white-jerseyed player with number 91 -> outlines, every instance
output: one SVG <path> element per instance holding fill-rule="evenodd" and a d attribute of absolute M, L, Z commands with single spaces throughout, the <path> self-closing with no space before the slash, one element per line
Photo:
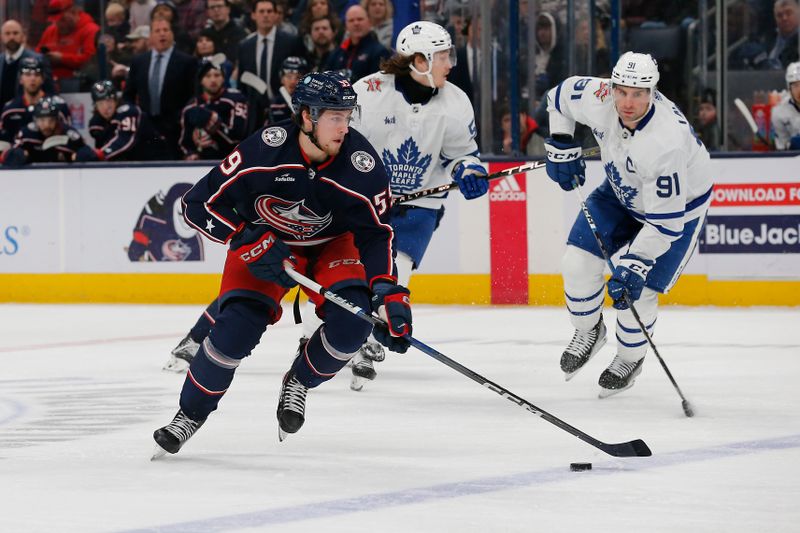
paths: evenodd
<path fill-rule="evenodd" d="M 559 363 L 568 381 L 605 345 L 607 332 L 602 313 L 605 292 L 611 297 L 618 312 L 616 325 L 617 353 L 599 379 L 601 399 L 630 388 L 641 371 L 648 343 L 623 296 L 627 292 L 650 335 L 655 327 L 659 293 L 667 293 L 676 282 L 694 250 L 710 201 L 713 182 L 708 153 L 677 106 L 656 90 L 659 77 L 657 64 L 649 54 L 627 52 L 617 61 L 610 80 L 588 77 L 570 77 L 547 93 L 551 135 L 546 141 L 548 176 L 568 191 L 585 182 L 585 175 L 580 146 L 572 138 L 577 121 L 590 127 L 601 149 L 601 158 L 606 180 L 588 196 L 586 203 L 608 254 L 621 253 L 605 290 L 604 271 L 607 263 L 585 216 L 580 212 L 570 231 L 562 264 L 566 304 L 575 332 Z"/>

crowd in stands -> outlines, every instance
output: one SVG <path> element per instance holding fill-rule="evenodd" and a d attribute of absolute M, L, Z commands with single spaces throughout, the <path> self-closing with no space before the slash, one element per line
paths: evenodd
<path fill-rule="evenodd" d="M 383 0 L 34 0 L 25 26 L 11 17 L 0 27 L 0 155 L 6 164 L 13 148 L 12 163 L 53 160 L 218 159 L 247 134 L 291 115 L 290 96 L 299 78 L 307 72 L 337 69 L 354 81 L 379 69 L 382 60 L 391 56 L 395 29 L 421 17 L 448 26 L 457 49 L 458 62 L 448 79 L 467 93 L 478 111 L 482 52 L 493 55 L 492 84 L 496 141 L 483 152 L 540 155 L 548 126 L 541 95 L 572 73 L 608 76 L 610 68 L 610 34 L 609 1 L 597 0 L 595 17 L 579 16 L 574 32 L 573 71 L 569 70 L 569 45 L 565 33 L 566 0 L 538 0 L 535 22 L 529 23 L 527 2 L 520 2 L 520 146 L 511 146 L 507 52 L 507 16 L 496 2 L 491 52 L 481 50 L 481 22 L 465 0 L 408 2 Z M 736 1 L 730 6 L 732 42 L 729 68 L 783 70 L 798 59 L 798 0 Z M 623 29 L 686 26 L 698 9 L 696 1 L 683 2 L 677 10 L 671 3 L 623 0 Z M 68 108 L 59 93 L 90 92 L 95 105 L 89 150 L 67 150 L 75 142 L 56 142 L 75 135 Z M 706 94 L 697 98 L 696 129 L 712 150 L 721 142 L 713 100 Z M 676 101 L 693 95 L 670 94 L 685 86 L 679 76 L 672 86 L 665 84 L 659 88 Z M 55 117 L 56 127 L 37 126 Z M 529 25 L 535 46 L 527 47 Z M 419 11 L 410 14 L 408 5 L 419 5 Z M 138 129 L 153 133 L 152 140 Z M 48 105 L 37 105 L 49 96 Z"/>

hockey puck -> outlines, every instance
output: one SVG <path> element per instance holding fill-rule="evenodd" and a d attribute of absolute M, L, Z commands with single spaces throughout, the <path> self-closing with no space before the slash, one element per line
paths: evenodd
<path fill-rule="evenodd" d="M 570 466 L 570 470 L 574 472 L 587 471 L 592 469 L 592 464 L 590 463 L 571 463 Z"/>

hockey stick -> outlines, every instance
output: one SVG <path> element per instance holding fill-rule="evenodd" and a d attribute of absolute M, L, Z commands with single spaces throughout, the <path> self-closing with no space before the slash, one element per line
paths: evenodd
<path fill-rule="evenodd" d="M 642 457 L 651 456 L 652 452 L 644 441 L 640 439 L 627 442 L 612 444 L 605 443 L 596 439 L 543 410 L 495 383 L 480 375 L 409 335 L 404 337 L 417 349 L 503 397 L 585 442 L 614 457 Z M 284 267 L 289 276 L 305 287 L 321 295 L 328 300 L 375 326 L 385 326 L 384 322 L 368 313 L 356 305 L 343 298 L 293 269 L 290 264 L 284 262 Z"/>
<path fill-rule="evenodd" d="M 744 102 L 740 98 L 736 98 L 733 102 L 746 121 L 751 130 L 762 143 L 771 148 L 771 143 L 761 135 L 758 127 L 750 111 Z"/>
<path fill-rule="evenodd" d="M 627 289 L 623 290 L 623 298 L 630 309 L 638 325 L 656 356 L 669 379 L 682 400 L 682 407 L 685 414 L 688 418 L 694 416 L 694 409 L 684 395 L 675 380 L 653 341 L 632 301 L 629 296 Z M 580 201 L 580 207 L 594 236 L 603 256 L 613 274 L 615 266 L 611 260 L 610 255 L 606 249 L 596 225 L 587 206 L 579 185 L 576 180 L 576 185 L 575 190 Z"/>
<path fill-rule="evenodd" d="M 453 182 L 444 185 L 394 197 L 392 203 L 393 205 L 407 202 L 432 195 L 449 191 L 458 188 L 457 183 Z M 541 159 L 510 168 L 487 175 L 482 179 L 493 180 L 505 177 L 543 168 L 546 166 L 546 159 Z M 582 157 L 590 157 L 600 153 L 599 147 L 593 147 L 582 151 Z"/>

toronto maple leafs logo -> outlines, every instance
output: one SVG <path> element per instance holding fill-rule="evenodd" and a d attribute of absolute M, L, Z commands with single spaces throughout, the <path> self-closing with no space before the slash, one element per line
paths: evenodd
<path fill-rule="evenodd" d="M 604 165 L 604 169 L 609 182 L 610 183 L 615 194 L 621 203 L 623 203 L 628 209 L 633 209 L 633 200 L 638 195 L 638 191 L 636 188 L 622 184 L 622 179 L 617 168 L 612 161 Z"/>
<path fill-rule="evenodd" d="M 257 223 L 265 223 L 280 231 L 292 236 L 298 240 L 304 240 L 314 236 L 330 225 L 333 215 L 329 212 L 323 216 L 319 216 L 305 205 L 304 200 L 294 202 L 267 195 L 262 195 L 255 202 L 255 208 L 261 219 Z"/>
<path fill-rule="evenodd" d="M 383 149 L 382 156 L 386 168 L 390 176 L 392 194 L 407 194 L 419 189 L 423 178 L 431 162 L 432 158 L 430 154 L 422 155 L 413 137 L 409 137 L 401 145 L 397 151 L 397 156 L 387 149 Z"/>

